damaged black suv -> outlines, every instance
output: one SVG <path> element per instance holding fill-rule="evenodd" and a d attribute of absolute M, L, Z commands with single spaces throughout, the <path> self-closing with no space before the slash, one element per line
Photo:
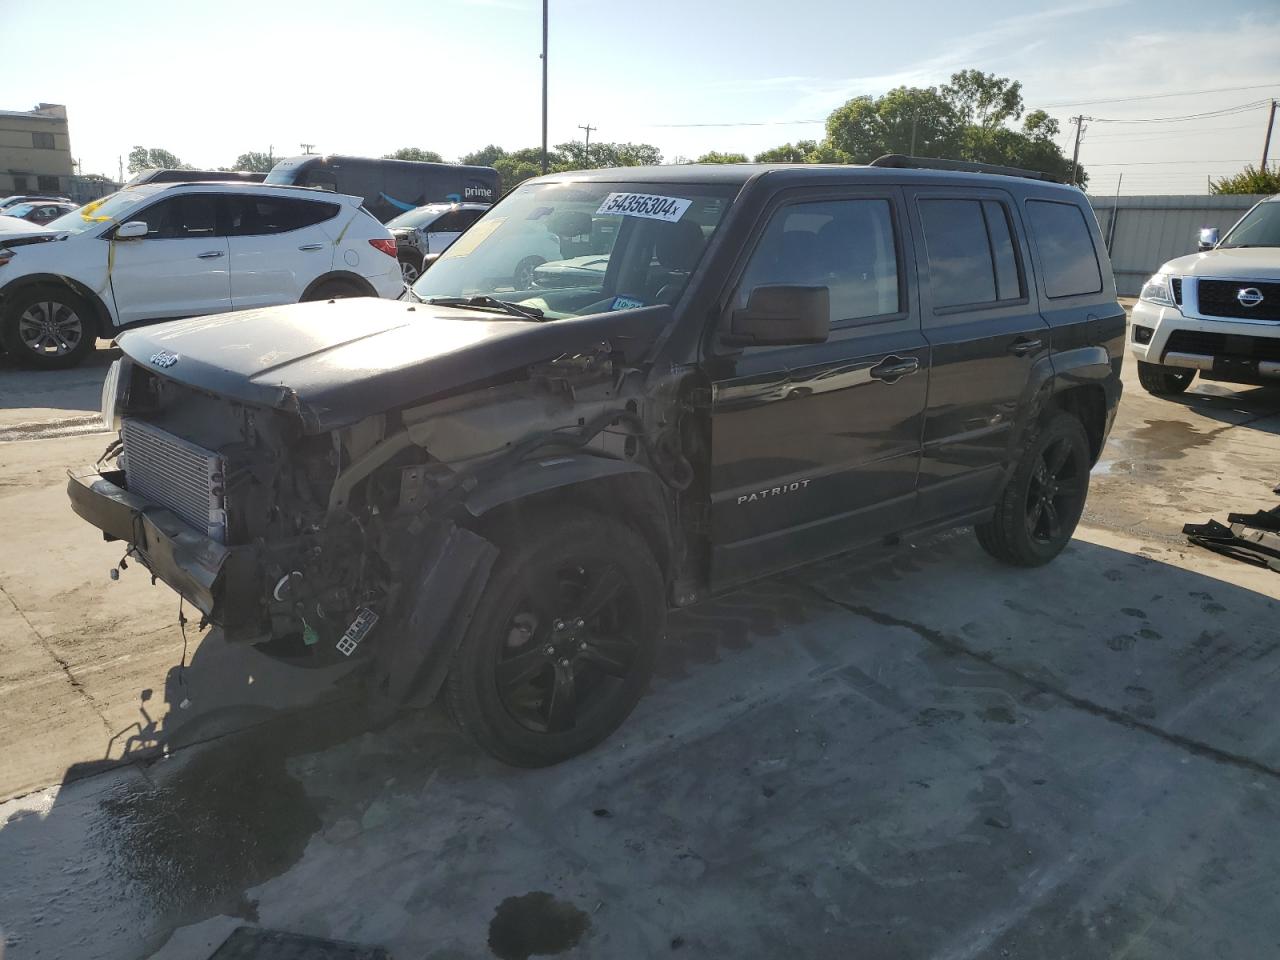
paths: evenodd
<path fill-rule="evenodd" d="M 72 507 L 196 607 L 230 640 L 300 664 L 365 659 L 373 694 L 394 703 L 443 692 L 454 719 L 484 748 L 514 765 L 553 764 L 598 744 L 628 716 L 648 683 L 668 608 L 822 557 L 909 533 L 973 523 L 982 546 L 1001 561 L 1029 566 L 1050 561 L 1070 539 L 1119 399 L 1124 319 L 1099 231 L 1082 192 L 1021 171 L 889 156 L 867 166 L 672 166 L 564 173 L 525 182 L 482 217 L 399 300 L 347 299 L 184 320 L 127 332 L 104 389 L 104 415 L 119 435 L 97 468 L 71 477 Z"/>

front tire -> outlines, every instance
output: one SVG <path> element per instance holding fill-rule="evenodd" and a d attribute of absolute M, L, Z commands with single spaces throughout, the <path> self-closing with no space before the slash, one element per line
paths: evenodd
<path fill-rule="evenodd" d="M 1172 367 L 1141 361 L 1137 362 L 1140 385 L 1148 392 L 1157 396 L 1171 396 L 1183 394 L 1192 383 L 1196 372 L 1191 369 Z"/>
<path fill-rule="evenodd" d="M 1090 463 L 1089 440 L 1079 420 L 1068 413 L 1059 413 L 1041 425 L 1031 438 L 997 501 L 994 517 L 975 528 L 979 544 L 994 558 L 1010 565 L 1030 567 L 1043 565 L 1057 556 L 1070 540 L 1082 514 L 1088 491 Z"/>
<path fill-rule="evenodd" d="M 618 521 L 598 514 L 566 511 L 553 514 L 520 529 L 504 547 L 480 601 L 477 614 L 451 664 L 445 687 L 446 704 L 457 726 L 494 757 L 515 766 L 536 767 L 558 763 L 591 749 L 610 735 L 631 712 L 649 683 L 666 616 L 664 581 L 646 543 L 633 529 Z"/>
<path fill-rule="evenodd" d="M 95 311 L 86 300 L 68 288 L 53 286 L 37 286 L 20 291 L 6 299 L 0 321 L 0 341 L 15 363 L 35 369 L 64 369 L 79 365 L 96 346 Z"/>

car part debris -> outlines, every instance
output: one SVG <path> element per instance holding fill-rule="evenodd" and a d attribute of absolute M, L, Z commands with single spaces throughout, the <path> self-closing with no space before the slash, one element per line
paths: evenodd
<path fill-rule="evenodd" d="M 1228 525 L 1213 519 L 1203 524 L 1185 524 L 1183 532 L 1193 544 L 1246 563 L 1280 572 L 1280 504 L 1269 510 L 1260 510 L 1252 514 L 1232 513 L 1228 515 Z"/>

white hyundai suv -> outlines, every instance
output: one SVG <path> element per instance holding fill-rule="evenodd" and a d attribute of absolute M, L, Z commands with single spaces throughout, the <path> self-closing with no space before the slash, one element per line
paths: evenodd
<path fill-rule="evenodd" d="M 1130 350 L 1137 360 L 1140 382 L 1148 392 L 1158 395 L 1178 395 L 1188 388 L 1198 371 L 1203 379 L 1245 384 L 1280 386 L 1280 195 L 1256 203 L 1219 242 L 1215 230 L 1201 231 L 1200 252 L 1169 261 L 1145 283 L 1133 311 L 1129 332 Z"/>
<path fill-rule="evenodd" d="M 42 226 L 0 232 L 0 343 L 16 362 L 32 367 L 55 368 L 77 365 L 94 347 L 96 337 L 112 338 L 123 328 L 143 323 L 303 301 L 353 296 L 398 297 L 404 288 L 392 234 L 361 206 L 360 198 L 296 187 L 217 182 L 150 184 L 127 188 Z"/>

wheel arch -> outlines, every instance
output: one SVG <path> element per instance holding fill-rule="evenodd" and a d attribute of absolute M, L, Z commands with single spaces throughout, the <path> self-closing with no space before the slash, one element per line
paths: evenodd
<path fill-rule="evenodd" d="M 42 273 L 23 275 L 0 289 L 0 300 L 6 299 L 24 290 L 34 286 L 67 286 L 79 296 L 86 300 L 94 310 L 93 319 L 98 337 L 109 339 L 115 336 L 115 325 L 107 304 L 97 293 L 83 283 L 65 275 Z"/>
<path fill-rule="evenodd" d="M 508 531 L 525 526 L 531 516 L 561 507 L 592 511 L 616 517 L 634 528 L 649 546 L 666 580 L 670 582 L 674 561 L 671 498 L 664 483 L 649 469 L 637 463 L 581 455 L 574 457 L 560 457 L 524 464 L 500 479 L 473 492 L 465 503 L 468 513 L 486 529 Z"/>
<path fill-rule="evenodd" d="M 317 292 L 326 285 L 331 283 L 342 284 L 356 288 L 364 296 L 377 296 L 377 292 L 370 282 L 364 277 L 354 272 L 342 270 L 334 270 L 321 275 L 311 282 L 304 291 L 299 302 L 315 298 Z"/>
<path fill-rule="evenodd" d="M 1048 414 L 1058 411 L 1066 412 L 1076 417 L 1083 426 L 1090 443 L 1091 464 L 1096 464 L 1100 458 L 1107 431 L 1107 409 L 1105 388 L 1099 383 L 1068 384 L 1052 394 L 1044 413 Z"/>

